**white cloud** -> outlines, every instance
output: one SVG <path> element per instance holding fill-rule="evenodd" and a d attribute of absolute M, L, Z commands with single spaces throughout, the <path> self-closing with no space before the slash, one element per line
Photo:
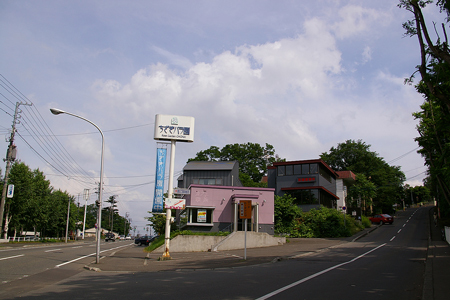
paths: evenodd
<path fill-rule="evenodd" d="M 358 5 L 348 5 L 338 10 L 338 15 L 340 20 L 333 25 L 334 31 L 338 38 L 343 39 L 362 34 L 369 34 L 373 26 L 386 26 L 391 19 L 391 15 L 388 13 L 382 12 L 379 10 L 367 8 Z"/>

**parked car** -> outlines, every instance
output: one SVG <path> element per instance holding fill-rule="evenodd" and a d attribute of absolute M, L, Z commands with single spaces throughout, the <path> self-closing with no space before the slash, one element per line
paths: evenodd
<path fill-rule="evenodd" d="M 114 233 L 110 232 L 109 232 L 105 234 L 105 242 L 111 241 L 115 242 L 115 237 Z"/>
<path fill-rule="evenodd" d="M 157 238 L 159 236 L 152 236 L 154 237 L 148 236 L 141 236 L 143 237 L 135 238 L 135 244 L 137 244 L 139 246 L 144 245 L 148 246 L 151 242 Z"/>
<path fill-rule="evenodd" d="M 127 236 L 126 235 L 125 240 L 131 240 L 131 236 Z"/>
<path fill-rule="evenodd" d="M 119 239 L 121 240 L 124 240 L 125 238 L 125 236 L 123 235 L 119 235 Z"/>
<path fill-rule="evenodd" d="M 381 224 L 379 225 L 386 224 L 393 224 L 394 218 L 391 216 L 387 214 L 378 214 L 373 217 L 369 218 L 370 221 L 374 224 Z"/>

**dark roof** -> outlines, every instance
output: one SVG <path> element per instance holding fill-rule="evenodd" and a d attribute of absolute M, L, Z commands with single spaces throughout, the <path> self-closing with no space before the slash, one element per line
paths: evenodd
<path fill-rule="evenodd" d="M 196 170 L 233 170 L 233 169 L 238 162 L 236 161 L 217 161 L 219 162 L 211 161 L 192 161 L 188 163 L 187 163 L 185 167 L 183 169 L 184 171 L 191 170 L 189 171 Z"/>

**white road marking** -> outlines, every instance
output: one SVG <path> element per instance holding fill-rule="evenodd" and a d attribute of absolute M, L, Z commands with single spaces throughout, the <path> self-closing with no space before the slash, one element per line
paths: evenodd
<path fill-rule="evenodd" d="M 281 293 L 284 291 L 303 283 L 309 280 L 324 274 L 335 269 L 347 264 L 351 263 L 373 252 L 386 245 L 386 243 L 383 244 L 351 260 L 337 265 L 324 270 L 309 276 L 277 290 L 261 297 L 256 299 L 257 300 L 264 300 Z"/>
<path fill-rule="evenodd" d="M 392 242 L 396 237 L 397 236 L 393 236 L 390 240 Z"/>
<path fill-rule="evenodd" d="M 47 252 L 58 251 L 62 249 L 50 249 L 52 250 L 47 250 L 43 252 Z"/>
<path fill-rule="evenodd" d="M 0 258 L 0 260 L 4 260 L 14 258 L 25 256 L 23 254 L 21 255 L 12 256 L 10 257 Z"/>
<path fill-rule="evenodd" d="M 74 262 L 91 256 L 96 255 L 96 252 L 88 255 L 77 258 L 55 266 L 57 268 Z M 133 244 L 126 244 L 128 245 L 124 245 L 117 247 L 109 249 L 107 249 L 99 252 L 102 253 L 108 251 L 109 251 L 120 248 L 132 245 Z"/>

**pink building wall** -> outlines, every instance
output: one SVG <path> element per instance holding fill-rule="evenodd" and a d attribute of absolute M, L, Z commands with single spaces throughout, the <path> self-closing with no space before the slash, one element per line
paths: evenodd
<path fill-rule="evenodd" d="M 213 222 L 233 222 L 233 203 L 240 200 L 252 200 L 252 205 L 258 204 L 259 216 L 259 224 L 274 224 L 274 193 L 275 189 L 269 188 L 239 187 L 229 186 L 190 185 L 190 195 L 186 195 L 186 206 L 216 207 L 213 214 Z"/>

